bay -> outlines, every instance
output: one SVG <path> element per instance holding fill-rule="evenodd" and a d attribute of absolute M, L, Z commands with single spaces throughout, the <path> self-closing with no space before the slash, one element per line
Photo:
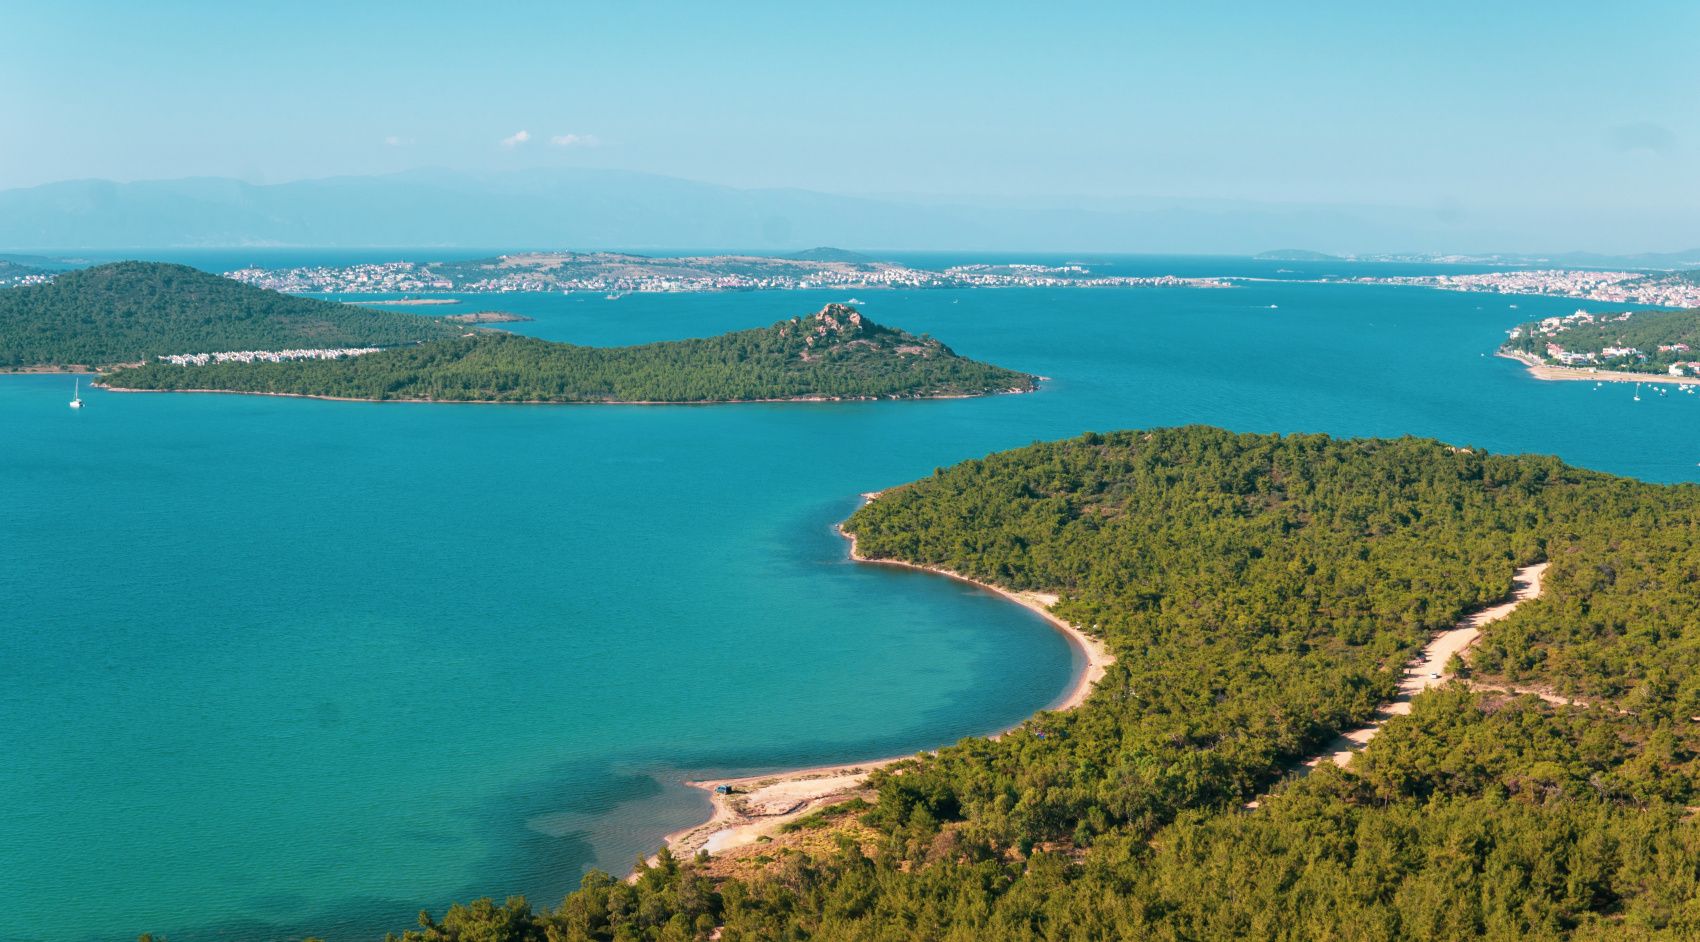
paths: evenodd
<path fill-rule="evenodd" d="M 901 754 L 1008 726 L 1049 703 L 1067 686 L 1078 655 L 1036 616 L 982 592 L 927 575 L 852 565 L 832 527 L 868 492 L 1003 448 L 1095 430 L 1207 423 L 1236 430 L 1437 437 L 1459 445 L 1556 454 L 1576 464 L 1663 482 L 1697 479 L 1700 395 L 1632 396 L 1629 387 L 1537 382 L 1490 352 L 1513 323 L 1578 308 L 1577 301 L 1271 280 L 1229 289 L 1037 289 L 861 292 L 872 319 L 939 337 L 963 354 L 1050 377 L 1039 394 L 930 402 L 570 407 L 339 403 L 241 396 L 84 393 L 89 408 L 67 410 L 68 376 L 0 376 L 0 744 L 0 938 L 68 942 L 163 932 L 176 942 L 299 937 L 371 940 L 454 898 L 521 893 L 550 906 L 592 865 L 621 872 L 665 832 L 702 818 L 706 803 L 677 783 L 686 776 Z M 606 345 L 721 333 L 812 311 L 841 291 L 709 295 L 484 295 L 432 313 L 499 307 L 536 318 L 513 329 L 551 339 Z M 1119 260 L 1119 272 L 1298 277 L 1302 265 L 1228 260 Z"/>

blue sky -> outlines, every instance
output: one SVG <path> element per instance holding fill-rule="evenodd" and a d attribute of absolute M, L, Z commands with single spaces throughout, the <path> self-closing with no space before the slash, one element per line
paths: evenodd
<path fill-rule="evenodd" d="M 0 132 L 0 188 L 82 177 L 129 179 L 213 175 L 262 182 L 429 167 L 482 170 L 554 165 L 621 168 L 750 187 L 797 187 L 842 193 L 1012 200 L 1210 199 L 1421 206 L 1442 213 L 1550 208 L 1554 201 L 1628 220 L 1700 212 L 1700 71 L 1692 67 L 1700 3 L 1290 4 L 738 4 L 314 3 L 93 3 L 16 1 L 7 4 L 0 78 L 8 112 Z"/>

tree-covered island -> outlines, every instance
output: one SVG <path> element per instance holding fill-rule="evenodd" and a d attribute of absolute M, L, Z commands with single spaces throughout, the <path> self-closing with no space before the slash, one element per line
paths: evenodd
<path fill-rule="evenodd" d="M 110 388 L 128 390 L 205 390 L 361 399 L 460 402 L 609 403 L 623 402 L 692 403 L 780 400 L 918 398 L 982 395 L 1033 390 L 1036 377 L 961 357 L 937 340 L 874 324 L 852 308 L 832 303 L 818 312 L 764 327 L 711 337 L 614 348 L 579 346 L 502 333 L 485 332 L 343 358 L 177 365 L 161 361 L 118 370 L 103 380 Z"/>
<path fill-rule="evenodd" d="M 286 295 L 178 265 L 127 261 L 59 274 L 52 282 L 0 291 L 0 369 L 102 368 L 104 386 L 119 390 L 199 390 L 381 400 L 573 403 L 652 402 L 700 403 L 769 400 L 922 398 L 983 395 L 1034 389 L 1036 377 L 962 357 L 936 339 L 876 324 L 852 308 L 837 304 L 766 327 L 709 337 L 616 348 L 575 346 L 454 323 L 523 320 L 513 315 L 477 314 L 436 318 Z"/>

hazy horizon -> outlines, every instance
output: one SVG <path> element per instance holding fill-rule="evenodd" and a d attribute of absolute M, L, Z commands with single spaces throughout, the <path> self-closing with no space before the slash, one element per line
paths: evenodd
<path fill-rule="evenodd" d="M 1277 249 L 1302 249 L 1344 255 L 1678 256 L 1661 263 L 1693 265 L 1700 237 L 1606 239 L 1561 208 L 1505 224 L 1419 207 L 1226 200 L 946 197 L 921 199 L 869 198 L 790 188 L 742 188 L 629 170 L 548 167 L 474 172 L 429 168 L 367 176 L 346 175 L 264 184 L 210 176 L 134 181 L 74 180 L 0 191 L 0 251 L 285 247 L 529 248 L 638 251 L 738 249 L 770 254 L 816 246 L 898 252 L 1006 252 L 1219 255 L 1250 255 Z M 1685 217 L 1670 232 L 1686 231 Z"/>
<path fill-rule="evenodd" d="M 9 54 L 0 64 L 0 85 L 14 90 L 7 147 L 0 149 L 0 193 L 13 196 L 69 181 L 239 180 L 254 188 L 403 173 L 492 174 L 589 169 L 684 181 L 764 198 L 776 193 L 905 208 L 1015 214 L 1155 215 L 1072 242 L 1041 232 L 1009 249 L 1160 251 L 1162 213 L 1216 214 L 1220 236 L 1181 232 L 1175 251 L 1245 252 L 1244 216 L 1288 217 L 1258 249 L 1300 247 L 1332 252 L 1672 252 L 1700 247 L 1700 187 L 1692 174 L 1700 133 L 1699 82 L 1683 65 L 1700 8 L 1673 2 L 1618 9 L 1520 4 L 1367 10 L 1339 4 L 1292 9 L 1233 3 L 1204 10 L 1077 3 L 1034 14 L 1017 8 L 919 9 L 876 3 L 847 8 L 756 7 L 737 12 L 661 3 L 647 17 L 566 5 L 520 4 L 483 17 L 440 3 L 231 9 L 195 0 L 137 8 L 107 3 L 26 4 L 8 16 Z M 224 232 L 217 239 L 270 241 L 274 235 Z M 888 223 L 896 235 L 916 229 L 908 217 Z"/>

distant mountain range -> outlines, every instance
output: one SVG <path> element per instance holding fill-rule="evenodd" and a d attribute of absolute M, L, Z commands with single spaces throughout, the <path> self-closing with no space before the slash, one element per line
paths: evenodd
<path fill-rule="evenodd" d="M 936 200 L 850 197 L 795 189 L 743 189 L 654 175 L 608 170 L 538 169 L 495 174 L 421 170 L 378 176 L 330 178 L 261 185 L 221 177 L 129 182 L 82 180 L 0 191 L 0 249 L 57 251 L 269 246 L 356 247 L 388 246 L 610 249 L 696 248 L 781 252 L 803 245 L 848 245 L 887 250 L 1117 252 L 1248 255 L 1275 245 L 1351 246 L 1358 251 L 1439 252 L 1538 244 L 1565 230 L 1532 221 L 1515 229 L 1458 220 L 1450 215 L 1410 208 L 1184 200 Z"/>
<path fill-rule="evenodd" d="M 1680 252 L 1662 253 L 1642 253 L 1627 255 L 1611 255 L 1589 252 L 1577 252 L 1559 253 L 1539 258 L 1524 256 L 1519 264 L 1529 261 L 1546 261 L 1562 266 L 1597 267 L 1609 267 L 1620 266 L 1632 268 L 1675 269 L 1700 269 L 1700 248 Z"/>

